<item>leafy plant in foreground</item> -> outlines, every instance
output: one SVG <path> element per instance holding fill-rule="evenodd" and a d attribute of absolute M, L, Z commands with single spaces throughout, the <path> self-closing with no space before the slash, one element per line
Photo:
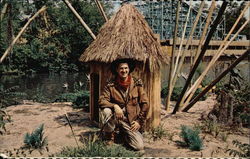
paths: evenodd
<path fill-rule="evenodd" d="M 47 137 L 44 137 L 44 124 L 41 124 L 39 127 L 30 134 L 28 133 L 26 133 L 24 140 L 25 148 L 34 149 L 41 149 L 48 146 Z"/>
<path fill-rule="evenodd" d="M 229 155 L 233 155 L 235 158 L 235 156 L 242 157 L 250 157 L 250 144 L 244 143 L 241 142 L 237 140 L 233 140 L 233 142 L 232 142 L 235 147 L 239 149 L 240 150 L 228 149 L 227 152 L 229 152 Z"/>
<path fill-rule="evenodd" d="M 85 145 L 75 148 L 77 147 L 67 147 L 63 148 L 61 152 L 58 154 L 56 154 L 56 156 L 61 157 L 73 157 L 71 156 L 78 157 L 96 157 L 94 156 L 103 157 L 138 157 L 141 155 L 137 153 L 136 152 L 127 150 L 126 148 L 120 145 L 117 145 L 115 144 L 111 146 L 108 146 L 102 141 L 94 134 L 95 135 L 83 139 L 83 144 Z"/>
<path fill-rule="evenodd" d="M 184 144 L 187 146 L 192 150 L 198 151 L 202 149 L 203 145 L 201 138 L 199 136 L 199 130 L 194 130 L 186 126 L 181 125 L 183 126 L 181 126 L 181 130 L 180 137 L 184 140 Z"/>

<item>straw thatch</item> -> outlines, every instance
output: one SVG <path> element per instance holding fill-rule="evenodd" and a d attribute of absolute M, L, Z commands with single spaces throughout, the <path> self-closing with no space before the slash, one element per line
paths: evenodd
<path fill-rule="evenodd" d="M 162 62 L 167 63 L 168 61 L 167 56 L 164 56 L 159 42 L 158 42 L 151 29 L 143 17 L 139 12 L 133 5 L 129 4 L 124 4 L 116 14 L 107 22 L 103 25 L 97 37 L 84 52 L 80 58 L 80 61 L 85 62 L 97 61 L 98 62 L 110 63 L 117 59 L 125 58 L 129 58 L 135 60 L 143 62 L 144 64 L 148 63 L 149 69 L 152 72 L 155 68 L 159 68 Z"/>

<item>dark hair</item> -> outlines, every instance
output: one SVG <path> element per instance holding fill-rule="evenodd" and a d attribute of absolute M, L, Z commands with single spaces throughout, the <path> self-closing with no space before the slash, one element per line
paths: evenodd
<path fill-rule="evenodd" d="M 112 74 L 117 75 L 117 69 L 120 63 L 127 63 L 129 67 L 129 71 L 130 69 L 129 73 L 133 72 L 135 67 L 135 61 L 134 61 L 130 59 L 118 59 L 114 61 L 113 61 L 110 66 L 110 71 L 111 69 Z"/>

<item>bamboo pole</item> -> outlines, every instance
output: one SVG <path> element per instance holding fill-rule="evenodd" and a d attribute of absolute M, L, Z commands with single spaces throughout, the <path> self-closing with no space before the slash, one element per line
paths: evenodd
<path fill-rule="evenodd" d="M 182 51 L 182 47 L 185 36 L 186 30 L 187 25 L 190 13 L 192 4 L 192 0 L 190 2 L 190 6 L 188 12 L 186 16 L 186 19 L 183 32 L 181 42 L 180 44 L 178 53 L 176 58 L 175 67 L 173 73 L 174 76 L 175 74 L 176 74 L 177 68 L 179 61 L 180 56 Z M 173 78 L 174 77 L 173 75 L 172 77 Z M 174 88 L 174 83 L 173 86 Z M 173 79 L 171 80 L 173 81 Z"/>
<path fill-rule="evenodd" d="M 96 37 L 88 26 L 83 20 L 77 12 L 72 6 L 68 0 L 63 0 L 64 2 L 67 6 L 77 18 L 87 31 L 91 36 L 93 39 L 96 39 Z"/>
<path fill-rule="evenodd" d="M 1 22 L 5 14 L 7 9 L 8 3 L 6 3 L 3 8 L 2 7 L 0 20 Z"/>
<path fill-rule="evenodd" d="M 47 9 L 44 5 L 38 12 L 35 12 L 37 13 L 33 15 L 24 26 L 15 38 L 4 53 L 0 60 L 0 63 L 2 63 L 2 62 L 9 53 L 15 44 L 16 42 L 20 37 L 31 22 L 41 13 Z"/>
<path fill-rule="evenodd" d="M 198 49 L 196 51 L 194 59 L 194 64 L 197 59 L 201 50 L 202 46 L 204 42 L 205 37 L 207 33 L 207 31 L 211 22 L 212 18 L 212 15 L 215 8 L 216 4 L 215 0 L 213 0 L 210 7 L 206 22 L 201 38 L 198 45 Z"/>
<path fill-rule="evenodd" d="M 195 72 L 207 49 L 209 43 L 222 17 L 228 3 L 227 1 L 223 1 L 223 3 L 215 20 L 214 21 L 205 41 L 204 46 L 203 46 L 200 54 L 191 71 L 186 81 L 185 86 L 184 86 L 182 91 L 179 97 L 175 107 L 172 113 L 173 114 L 174 114 L 179 110 L 180 102 L 181 102 L 184 95 L 190 83 Z"/>
<path fill-rule="evenodd" d="M 207 73 L 210 69 L 215 63 L 223 52 L 226 50 L 229 45 L 238 35 L 244 28 L 249 22 L 250 20 L 248 19 L 234 35 L 227 43 L 221 51 L 220 49 L 220 52 L 213 57 L 213 58 L 206 68 L 202 73 L 200 77 L 199 77 L 195 83 L 193 88 L 188 95 L 188 93 L 187 92 L 187 96 L 185 96 L 185 97 L 189 96 L 188 97 L 184 105 L 185 106 L 186 106 L 193 96 L 196 90 L 206 75 Z"/>
<path fill-rule="evenodd" d="M 220 46 L 218 50 L 218 52 L 220 52 L 224 45 L 227 41 L 234 30 L 238 24 L 240 20 L 244 15 L 244 14 L 247 10 L 250 5 L 249 1 L 248 3 L 242 11 L 240 15 L 237 19 L 232 27 L 223 41 Z M 190 90 L 190 91 L 193 90 L 192 86 Z M 218 54 L 213 55 L 216 56 L 218 57 Z M 188 95 L 190 93 L 189 91 Z"/>
<path fill-rule="evenodd" d="M 104 18 L 107 23 L 108 19 L 101 4 L 98 0 L 95 0 L 95 2 L 100 12 Z"/>
<path fill-rule="evenodd" d="M 205 36 L 206 38 L 207 31 L 209 27 L 210 23 L 212 19 L 212 15 L 214 11 L 216 4 L 215 0 L 213 0 L 209 9 L 208 15 L 205 23 L 205 27 L 204 27 L 202 35 L 198 45 L 198 49 L 196 51 L 194 61 L 194 65 L 198 57 L 204 42 Z M 180 109 L 183 105 L 183 103 L 185 98 L 182 98 L 182 101 L 180 103 Z M 186 94 L 185 96 L 186 92 L 184 95 L 186 98 Z"/>
<path fill-rule="evenodd" d="M 198 100 L 202 97 L 215 85 L 225 76 L 230 72 L 228 71 L 231 71 L 235 66 L 249 55 L 250 55 L 250 49 L 249 49 L 245 52 L 237 59 L 223 72 L 214 80 L 199 94 L 183 109 L 183 112 L 187 112 Z"/>
<path fill-rule="evenodd" d="M 183 52 L 178 66 L 177 69 L 176 73 L 172 76 L 174 76 L 173 80 L 173 84 L 174 86 L 177 80 L 178 75 L 180 72 L 182 68 L 182 64 L 183 65 L 186 54 L 185 50 L 188 50 L 189 46 L 190 45 L 193 38 L 193 33 L 194 33 L 200 17 L 202 12 L 202 10 L 205 4 L 205 1 L 202 1 L 199 7 L 198 13 L 194 22 L 194 26 L 193 24 L 192 29 L 190 33 L 189 38 L 186 44 L 185 49 L 181 52 Z"/>
<path fill-rule="evenodd" d="M 171 55 L 171 61 L 169 75 L 168 88 L 168 92 L 166 100 L 166 110 L 168 110 L 169 106 L 170 106 L 171 96 L 173 88 L 172 83 L 172 79 L 174 64 L 174 59 L 176 43 L 178 28 L 179 14 L 181 2 L 181 0 L 178 0 L 177 8 L 176 13 L 175 26 L 173 38 L 173 45 Z"/>
<path fill-rule="evenodd" d="M 218 53 L 214 55 L 212 59 L 206 68 L 202 73 L 198 79 L 196 80 L 194 84 L 189 90 L 184 97 L 188 99 L 186 101 L 184 105 L 184 106 L 188 104 L 189 100 L 190 101 L 196 90 L 207 73 L 214 64 L 224 51 L 227 47 L 224 47 L 223 49 L 223 47 L 225 44 L 227 42 L 227 46 L 233 41 L 240 32 L 246 25 L 248 22 L 246 21 L 238 31 L 231 39 L 230 42 L 228 42 L 226 41 L 229 40 L 228 39 L 241 19 L 248 8 L 250 4 L 249 2 L 242 11 L 240 15 L 237 20 L 236 20 L 234 24 L 225 38 L 221 44 L 218 50 Z"/>

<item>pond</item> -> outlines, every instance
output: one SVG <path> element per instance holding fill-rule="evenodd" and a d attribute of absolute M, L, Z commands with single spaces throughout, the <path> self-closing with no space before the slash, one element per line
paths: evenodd
<path fill-rule="evenodd" d="M 20 88 L 16 91 L 22 92 L 27 94 L 27 99 L 32 99 L 36 96 L 43 96 L 50 102 L 55 99 L 57 95 L 68 92 L 74 92 L 76 88 L 83 90 L 89 90 L 89 81 L 86 73 L 71 73 L 57 74 L 53 73 L 49 74 L 36 74 L 27 76 L 23 76 L 5 75 L 0 77 L 1 86 L 2 84 L 5 89 L 13 86 L 17 86 Z M 205 79 L 209 81 L 214 79 L 224 70 L 228 67 L 228 63 L 231 63 L 231 61 L 226 60 L 222 60 L 217 62 L 214 66 L 209 72 Z M 239 69 L 241 75 L 245 83 L 250 83 L 250 75 L 249 77 L 250 69 L 250 64 L 249 60 L 245 60 L 240 62 L 236 68 Z M 162 68 L 162 86 L 166 85 L 168 80 L 168 72 L 169 68 L 167 66 Z M 183 77 L 180 77 L 175 86 L 179 87 L 184 85 L 185 81 Z M 185 63 L 184 66 L 184 72 L 185 76 L 190 70 L 190 63 Z M 229 79 L 227 75 L 222 81 L 226 81 Z M 203 69 L 207 65 L 207 61 L 203 65 Z"/>
<path fill-rule="evenodd" d="M 28 99 L 33 99 L 35 95 L 36 96 L 42 96 L 50 101 L 53 101 L 57 95 L 68 92 L 74 92 L 75 89 L 79 89 L 88 90 L 88 87 L 89 81 L 86 73 L 71 73 L 57 74 L 53 73 L 49 74 L 45 74 L 37 74 L 26 76 L 4 75 L 0 77 L 1 86 L 2 85 L 3 85 L 5 89 L 10 88 L 14 86 L 18 86 L 19 88 L 15 91 L 26 93 Z"/>

